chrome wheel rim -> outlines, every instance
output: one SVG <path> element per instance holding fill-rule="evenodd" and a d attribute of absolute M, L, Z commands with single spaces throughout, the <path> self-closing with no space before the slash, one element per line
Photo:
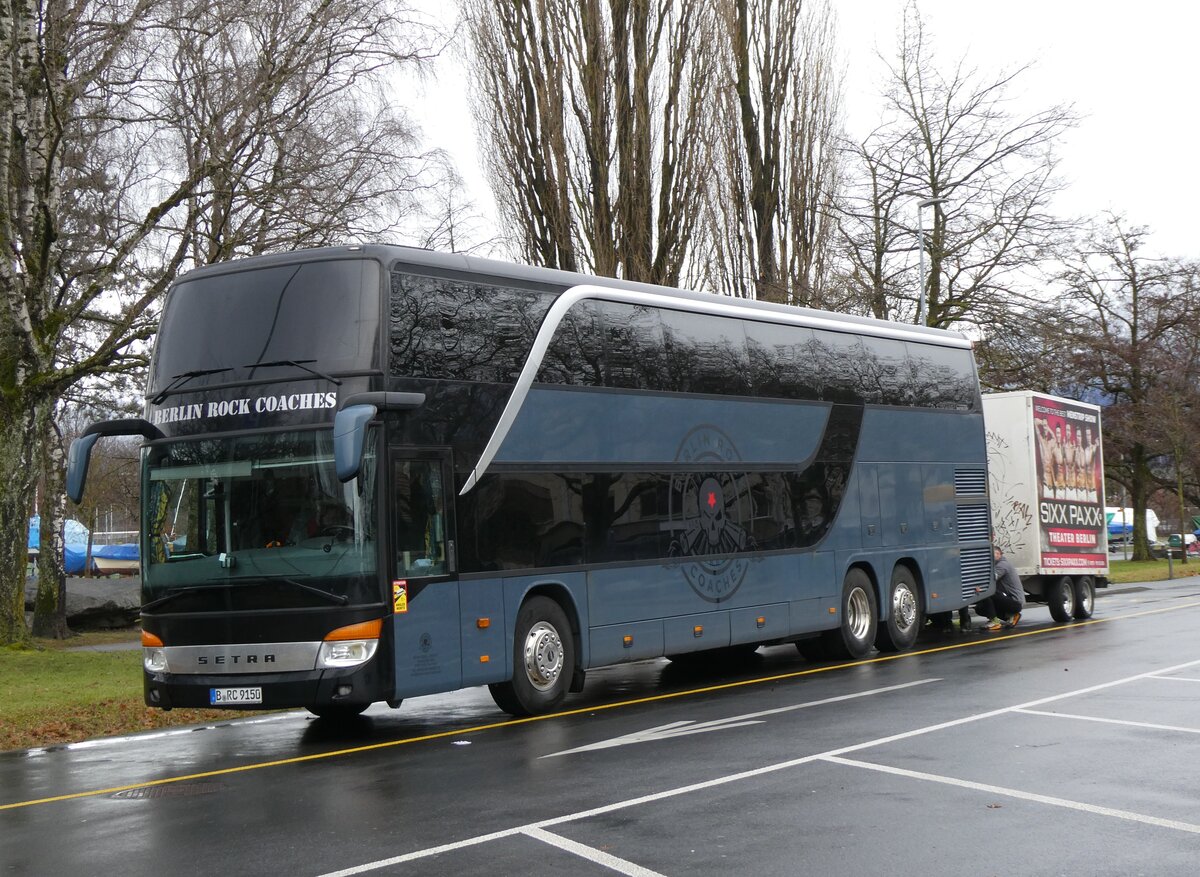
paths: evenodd
<path fill-rule="evenodd" d="M 861 588 L 855 587 L 848 596 L 846 610 L 848 631 L 855 640 L 864 640 L 869 632 L 871 619 L 870 604 L 866 592 Z"/>
<path fill-rule="evenodd" d="M 551 689 L 564 671 L 564 653 L 562 641 L 556 629 L 550 624 L 541 620 L 529 630 L 524 643 L 524 661 L 527 677 L 532 686 L 540 691 Z"/>
<path fill-rule="evenodd" d="M 896 627 L 903 631 L 907 631 L 915 625 L 917 617 L 917 601 L 914 593 L 906 582 L 897 586 L 893 592 L 892 607 L 892 614 Z"/>

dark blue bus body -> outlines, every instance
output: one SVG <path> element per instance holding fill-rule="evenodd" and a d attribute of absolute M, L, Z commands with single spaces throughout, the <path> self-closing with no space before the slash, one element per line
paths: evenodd
<path fill-rule="evenodd" d="M 984 432 L 971 345 L 954 333 L 395 247 L 373 246 L 314 250 L 212 266 L 184 275 L 169 294 L 152 368 L 145 419 L 143 568 L 147 703 L 158 706 L 307 707 L 320 714 L 355 713 L 371 703 L 489 683 L 499 706 L 518 715 L 554 709 L 590 668 L 650 658 L 726 653 L 789 640 L 833 656 L 909 648 L 927 617 L 973 603 L 992 590 Z M 348 470 L 339 441 L 362 446 Z M 357 432 L 343 427 L 340 412 L 357 414 Z"/>

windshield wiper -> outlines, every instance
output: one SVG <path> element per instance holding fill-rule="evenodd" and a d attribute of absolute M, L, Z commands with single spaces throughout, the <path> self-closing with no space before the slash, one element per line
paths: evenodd
<path fill-rule="evenodd" d="M 241 587 L 247 582 L 262 584 L 280 582 L 322 598 L 330 602 L 343 606 L 349 603 L 349 596 L 336 594 L 307 585 L 294 579 L 282 576 L 249 576 L 243 578 L 230 580 L 220 583 L 185 587 L 140 606 L 143 612 L 157 608 L 185 595 L 216 590 L 230 590 Z"/>
<path fill-rule="evenodd" d="M 200 369 L 184 372 L 173 376 L 169 384 L 150 399 L 152 404 L 160 404 L 164 399 L 193 378 L 206 375 L 230 371 L 232 367 Z"/>
<path fill-rule="evenodd" d="M 307 363 L 312 363 L 318 361 L 314 359 L 300 360 L 281 359 L 273 361 L 252 363 L 242 367 L 249 369 L 264 367 L 292 366 L 324 379 L 336 385 L 341 385 L 342 381 L 333 377 L 330 375 L 312 368 L 308 367 Z"/>
<path fill-rule="evenodd" d="M 349 601 L 349 597 L 345 595 L 334 594 L 305 584 L 296 580 L 285 577 L 271 577 L 266 580 L 273 581 L 279 581 L 323 598 L 339 605 L 346 605 Z"/>
<path fill-rule="evenodd" d="M 189 586 L 173 592 L 142 605 L 140 608 L 142 612 L 153 609 L 170 602 L 182 596 L 199 592 L 203 592 L 215 590 L 227 590 L 234 586 L 227 584 L 214 584 L 208 585 Z"/>

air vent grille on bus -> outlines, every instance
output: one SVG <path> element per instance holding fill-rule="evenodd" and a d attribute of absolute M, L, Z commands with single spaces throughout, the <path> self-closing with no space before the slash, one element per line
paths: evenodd
<path fill-rule="evenodd" d="M 961 549 L 961 571 L 962 593 L 963 599 L 972 602 L 978 599 L 978 589 L 985 589 L 990 585 L 992 572 L 991 561 L 991 550 L 985 546 Z"/>
<path fill-rule="evenodd" d="M 957 509 L 957 526 L 959 542 L 965 542 L 990 539 L 990 522 L 989 507 L 985 505 L 959 505 Z"/>
<path fill-rule="evenodd" d="M 960 496 L 967 495 L 980 495 L 986 492 L 987 475 L 985 470 L 979 469 L 955 469 L 955 493 Z"/>

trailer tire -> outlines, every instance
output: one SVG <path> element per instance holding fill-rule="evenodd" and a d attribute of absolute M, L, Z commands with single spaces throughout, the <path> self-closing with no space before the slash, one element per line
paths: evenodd
<path fill-rule="evenodd" d="M 861 568 L 853 568 L 848 571 L 844 580 L 839 610 L 840 623 L 838 627 L 824 632 L 822 638 L 828 655 L 832 657 L 858 659 L 865 657 L 870 652 L 876 636 L 878 623 L 877 599 L 874 586 L 869 576 Z"/>
<path fill-rule="evenodd" d="M 1070 576 L 1062 576 L 1052 580 L 1046 591 L 1046 597 L 1051 615 L 1056 622 L 1066 622 L 1071 621 L 1075 606 L 1075 593 L 1073 581 Z"/>
<path fill-rule="evenodd" d="M 1093 614 L 1095 594 L 1095 587 L 1093 579 L 1089 576 L 1080 576 L 1075 583 L 1073 610 L 1073 618 L 1083 620 L 1091 618 Z"/>
<path fill-rule="evenodd" d="M 889 610 L 887 619 L 879 623 L 875 641 L 876 648 L 882 652 L 900 652 L 911 648 L 915 642 L 923 624 L 922 597 L 913 572 L 906 565 L 900 564 L 893 571 L 888 594 L 884 597 Z"/>

